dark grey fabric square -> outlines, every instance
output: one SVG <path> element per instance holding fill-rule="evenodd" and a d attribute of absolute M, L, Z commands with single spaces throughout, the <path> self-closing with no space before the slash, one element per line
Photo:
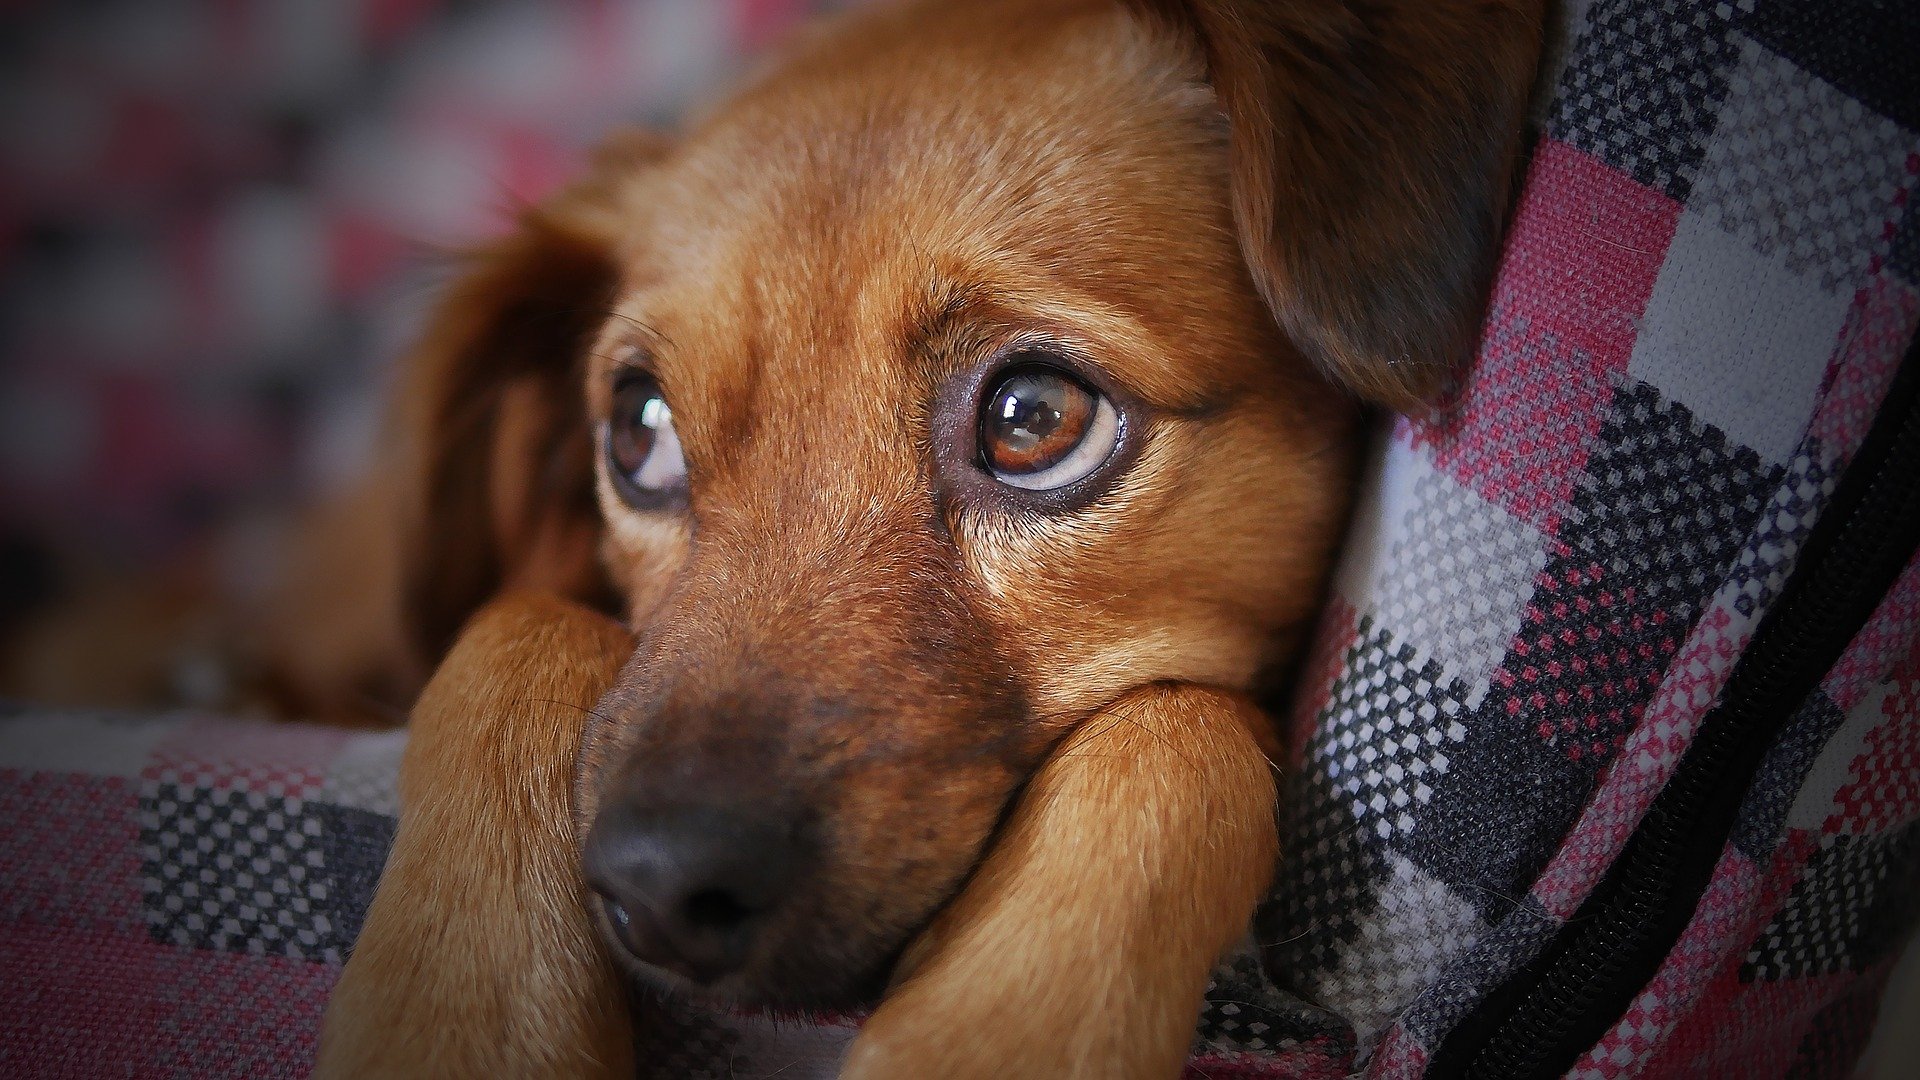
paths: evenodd
<path fill-rule="evenodd" d="M 1580 149 L 1677 200 L 1685 201 L 1726 91 L 1726 72 L 1735 57 L 1728 43 L 1728 5 L 1704 0 L 1601 0 L 1593 7 L 1585 30 L 1572 47 L 1548 124 L 1548 134 Z"/>

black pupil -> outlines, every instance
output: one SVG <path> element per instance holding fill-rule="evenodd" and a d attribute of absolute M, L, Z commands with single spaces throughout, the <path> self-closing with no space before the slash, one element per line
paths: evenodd
<path fill-rule="evenodd" d="M 1004 384 L 992 409 L 991 422 L 993 439 L 1008 450 L 1018 454 L 1028 453 L 1056 432 L 1061 425 L 1070 389 L 1061 377 L 1040 373 L 1017 375 Z"/>

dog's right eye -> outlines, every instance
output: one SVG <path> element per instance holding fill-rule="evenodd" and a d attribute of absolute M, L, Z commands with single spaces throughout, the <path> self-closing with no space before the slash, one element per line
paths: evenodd
<path fill-rule="evenodd" d="M 983 466 L 1001 483 L 1030 491 L 1049 491 L 1067 487 L 1095 473 L 1113 454 L 1121 430 L 1116 409 L 1106 397 L 1059 368 L 1038 362 L 1018 365 L 1001 377 L 988 393 L 980 420 L 979 439 Z"/>
<path fill-rule="evenodd" d="M 616 489 L 629 504 L 645 509 L 662 507 L 676 500 L 686 489 L 686 467 L 670 408 L 657 382 L 650 376 L 634 373 L 624 376 L 615 386 L 610 414 L 605 429 L 604 446 L 607 468 Z"/>

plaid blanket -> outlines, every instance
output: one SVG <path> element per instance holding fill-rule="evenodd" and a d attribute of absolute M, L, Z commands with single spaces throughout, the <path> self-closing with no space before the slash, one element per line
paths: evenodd
<path fill-rule="evenodd" d="M 1262 1051 L 1291 1037 L 1292 1071 L 1412 1077 L 1490 991 L 1534 961 L 1598 884 L 1675 769 L 1778 593 L 1872 420 L 1920 320 L 1920 63 L 1920 7 L 1900 0 L 1603 0 L 1576 5 L 1474 367 L 1455 404 L 1429 420 L 1399 422 L 1383 443 L 1298 705 L 1282 864 L 1265 930 L 1267 972 L 1318 1007 L 1263 1012 L 1260 1038 L 1212 1035 L 1212 1045 Z M 1894 951 L 1920 910 L 1920 563 L 1907 571 L 1768 751 L 1690 924 L 1626 1012 L 1572 1068 L 1575 1077 L 1845 1075 L 1860 1050 Z M 1247 1008 L 1212 1004 L 1207 1012 L 1245 1025 Z"/>
<path fill-rule="evenodd" d="M 1190 1077 L 1414 1075 L 1498 984 L 1531 964 L 1596 887 L 1675 770 L 1795 565 L 1920 324 L 1920 64 L 1920 8 L 1900 0 L 1601 0 L 1573 4 L 1475 370 L 1448 409 L 1386 431 L 1295 708 L 1283 861 L 1256 939 L 1220 967 L 1200 1016 Z M 23 717 L 0 724 L 1 1073 L 11 1076 L 299 1075 L 310 1058 L 319 1011 L 360 918 L 390 833 L 398 738 L 207 718 Z M 1920 561 L 1904 573 L 1767 752 L 1696 911 L 1656 973 L 1572 1072 L 1583 1079 L 1671 1075 L 1840 1076 L 1860 1053 L 1895 949 L 1920 912 Z M 829 1076 L 853 1022 L 806 1024 L 687 1012 L 642 1068 L 658 1076 Z"/>
<path fill-rule="evenodd" d="M 155 717 L 24 713 L 0 721 L 0 1020 L 0 1074 L 12 1077 L 303 1077 L 311 1067 L 321 1012 L 367 907 L 394 830 L 394 783 L 404 733 L 360 734 L 316 727 L 181 716 Z"/>

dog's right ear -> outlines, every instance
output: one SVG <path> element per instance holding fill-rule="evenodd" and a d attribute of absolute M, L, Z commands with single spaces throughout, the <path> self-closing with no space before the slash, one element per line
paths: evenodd
<path fill-rule="evenodd" d="M 1227 119 L 1232 208 L 1248 268 L 1281 327 L 1321 370 L 1365 399 L 1404 411 L 1424 408 L 1471 351 L 1493 267 L 1542 37 L 1544 0 L 1134 0 L 1152 19 L 1198 47 L 1219 107 Z"/>
<path fill-rule="evenodd" d="M 435 665 L 469 615 L 504 586 L 525 586 L 605 608 L 610 593 L 599 563 L 592 438 L 586 421 L 582 383 L 591 336 L 610 308 L 620 272 L 616 261 L 622 181 L 664 153 L 664 141 L 638 132 L 611 140 L 596 154 L 587 178 L 522 213 L 510 235 L 467 256 L 465 271 L 444 294 L 403 374 L 396 419 L 400 455 L 395 478 L 400 551 L 401 605 L 409 638 L 423 663 Z"/>

